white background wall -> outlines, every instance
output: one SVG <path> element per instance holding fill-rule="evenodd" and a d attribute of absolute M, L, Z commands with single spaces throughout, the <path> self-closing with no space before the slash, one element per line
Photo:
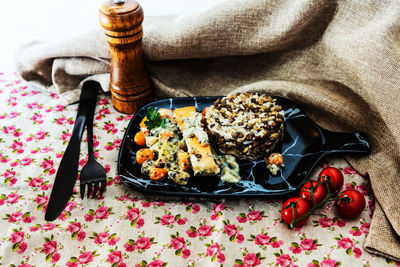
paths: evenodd
<path fill-rule="evenodd" d="M 57 40 L 67 38 L 78 33 L 83 33 L 96 27 L 100 28 L 98 21 L 98 10 L 104 0 L 0 0 L 0 72 L 14 71 L 14 54 L 17 47 L 24 43 L 34 40 Z M 145 12 L 145 16 L 172 15 L 178 15 L 182 14 L 202 11 L 224 0 L 138 0 Z"/>

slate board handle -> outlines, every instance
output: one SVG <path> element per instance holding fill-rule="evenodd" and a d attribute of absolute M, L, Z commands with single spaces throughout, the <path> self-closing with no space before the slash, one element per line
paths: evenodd
<path fill-rule="evenodd" d="M 352 133 L 340 133 L 324 130 L 324 134 L 326 139 L 325 144 L 326 150 L 335 153 L 357 153 L 368 154 L 371 148 L 367 136 L 363 133 L 358 132 Z"/>

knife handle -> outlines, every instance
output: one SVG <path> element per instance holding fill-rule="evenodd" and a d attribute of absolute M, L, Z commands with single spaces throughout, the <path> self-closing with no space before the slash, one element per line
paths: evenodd
<path fill-rule="evenodd" d="M 76 118 L 71 137 L 71 140 L 77 140 L 80 142 L 82 139 L 83 132 L 86 122 L 87 117 L 94 112 L 95 106 L 96 108 L 97 96 L 98 92 L 101 86 L 98 82 L 94 81 L 87 81 L 83 83 L 81 95 L 80 94 L 79 106 Z"/>

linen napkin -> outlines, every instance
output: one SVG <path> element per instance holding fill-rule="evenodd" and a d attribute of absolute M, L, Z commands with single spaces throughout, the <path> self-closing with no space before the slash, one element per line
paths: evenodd
<path fill-rule="evenodd" d="M 212 9 L 187 16 L 159 18 L 145 18 L 143 46 L 148 68 L 158 96 L 223 95 L 233 91 L 259 91 L 291 99 L 300 105 L 306 113 L 320 125 L 334 131 L 360 131 L 368 134 L 372 149 L 370 156 L 347 155 L 350 164 L 362 174 L 370 177 L 371 183 L 377 202 L 375 212 L 365 247 L 368 251 L 396 260 L 400 260 L 400 207 L 397 203 L 399 194 L 400 156 L 400 1 L 348 0 L 317 0 L 313 1 L 273 0 L 231 0 L 222 3 Z M 89 77 L 94 78 L 102 83 L 104 90 L 108 90 L 109 50 L 100 25 L 99 28 L 83 36 L 57 43 L 31 43 L 21 48 L 17 55 L 17 68 L 23 78 L 60 93 L 68 104 L 77 100 L 80 83 Z"/>

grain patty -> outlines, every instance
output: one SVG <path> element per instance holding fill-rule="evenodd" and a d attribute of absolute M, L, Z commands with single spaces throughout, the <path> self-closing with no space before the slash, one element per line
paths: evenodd
<path fill-rule="evenodd" d="M 250 93 L 236 93 L 217 100 L 207 111 L 205 117 L 205 125 L 211 142 L 213 146 L 219 153 L 233 155 L 240 159 L 260 159 L 269 154 L 283 137 L 284 129 L 284 112 L 281 106 L 276 104 L 276 100 L 264 94 Z"/>

